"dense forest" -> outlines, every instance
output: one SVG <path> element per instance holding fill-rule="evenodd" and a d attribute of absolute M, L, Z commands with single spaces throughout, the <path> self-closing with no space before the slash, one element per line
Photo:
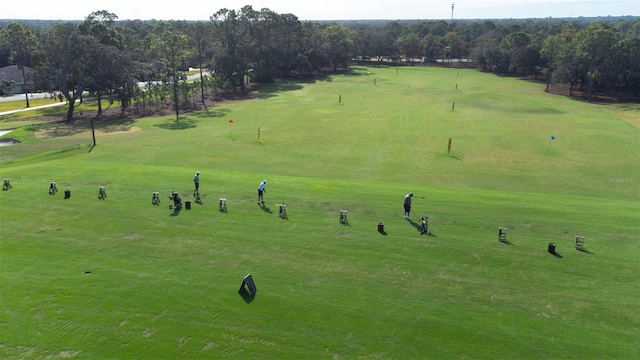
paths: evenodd
<path fill-rule="evenodd" d="M 0 67 L 15 65 L 34 68 L 31 91 L 57 91 L 69 101 L 68 121 L 72 119 L 74 102 L 87 91 L 100 98 L 119 99 L 123 113 L 132 108 L 141 113 L 164 111 L 170 101 L 175 112 L 194 106 L 195 98 L 216 97 L 222 92 L 245 92 L 247 83 L 270 83 L 282 78 L 317 76 L 347 68 L 355 61 L 392 63 L 398 65 L 436 64 L 440 66 L 471 66 L 499 74 L 536 78 L 549 84 L 568 84 L 571 95 L 583 97 L 587 101 L 603 96 L 634 101 L 640 100 L 640 17 L 561 19 L 487 20 L 338 21 L 334 22 L 300 21 L 294 14 L 279 14 L 267 9 L 255 10 L 249 5 L 238 10 L 222 9 L 211 15 L 209 21 L 119 21 L 117 15 L 104 10 L 93 12 L 81 21 L 0 21 Z M 199 81 L 187 82 L 184 75 L 189 68 L 201 69 Z"/>

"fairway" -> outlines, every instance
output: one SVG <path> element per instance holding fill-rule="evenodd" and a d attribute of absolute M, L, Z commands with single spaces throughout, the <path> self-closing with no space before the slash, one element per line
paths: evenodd
<path fill-rule="evenodd" d="M 383 67 L 354 67 L 349 73 L 297 82 L 274 83 L 259 90 L 251 100 L 227 101 L 205 111 L 175 116 L 98 123 L 94 148 L 87 123 L 31 125 L 4 136 L 21 140 L 21 144 L 0 148 L 0 178 L 9 179 L 13 188 L 0 192 L 0 359 L 76 358 L 81 359 L 151 359 L 174 358 L 233 359 L 640 359 L 640 154 L 639 105 L 594 105 L 543 92 L 545 84 L 481 73 L 467 68 Z M 251 273 L 257 288 L 255 296 L 242 296 L 237 292 L 245 275 Z M 172 190 L 191 203 L 191 209 L 168 209 Z M 402 199 L 413 192 L 412 221 L 404 220 Z M 267 178 L 265 206 L 256 205 L 258 184 Z M 201 203 L 193 199 L 193 175 L 200 170 Z M 420 216 L 429 215 L 430 235 L 420 235 Z M 574 249 L 575 235 L 584 235 L 584 252 Z M 507 228 L 507 242 L 497 241 L 499 227 Z M 278 217 L 278 204 L 286 204 L 288 219 Z M 348 210 L 348 224 L 339 223 L 340 210 Z M 152 206 L 152 192 L 159 192 L 161 204 Z M 227 199 L 228 212 L 218 211 L 221 198 Z M 50 182 L 57 182 L 58 194 L 47 193 Z M 106 188 L 107 198 L 97 199 L 100 186 Z M 547 252 L 548 243 L 556 243 L 556 254 Z"/>

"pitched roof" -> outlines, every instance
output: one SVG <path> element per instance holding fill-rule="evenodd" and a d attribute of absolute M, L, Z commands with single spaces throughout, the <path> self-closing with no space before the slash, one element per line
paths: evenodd
<path fill-rule="evenodd" d="M 16 85 L 24 85 L 22 70 L 16 65 L 11 65 L 1 68 L 0 69 L 0 81 L 14 81 Z M 24 67 L 25 75 L 27 79 L 27 83 L 32 83 L 31 77 L 32 77 L 34 70 L 29 67 Z"/>

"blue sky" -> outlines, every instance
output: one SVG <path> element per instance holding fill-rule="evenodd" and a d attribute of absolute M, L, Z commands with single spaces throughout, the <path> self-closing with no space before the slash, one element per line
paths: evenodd
<path fill-rule="evenodd" d="M 391 1 L 351 0 L 317 0 L 313 1 L 289 0 L 216 0 L 195 0 L 180 2 L 125 0 L 111 0 L 101 3 L 86 1 L 68 3 L 49 0 L 29 0 L 25 1 L 4 0 L 0 1 L 0 19 L 82 20 L 93 11 L 106 10 L 117 15 L 120 20 L 130 19 L 185 20 L 208 20 L 210 16 L 221 8 L 238 9 L 249 4 L 256 10 L 267 8 L 278 13 L 290 13 L 295 15 L 301 20 L 369 20 L 373 19 L 390 20 L 413 19 L 451 19 L 452 13 L 451 6 L 454 2 L 453 17 L 457 19 L 553 18 L 568 17 L 615 16 L 625 15 L 640 16 L 640 0 L 435 0 L 395 0 Z"/>

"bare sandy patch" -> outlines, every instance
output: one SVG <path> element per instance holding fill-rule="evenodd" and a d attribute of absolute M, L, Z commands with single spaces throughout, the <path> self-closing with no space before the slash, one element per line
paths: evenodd
<path fill-rule="evenodd" d="M 83 124 L 79 125 L 59 124 L 61 125 L 50 125 L 39 129 L 34 132 L 34 136 L 39 139 L 47 139 L 63 137 L 76 137 L 74 136 L 82 137 L 91 136 L 91 130 L 90 125 Z M 104 136 L 109 135 L 128 133 L 140 131 L 141 127 L 122 124 L 114 124 L 112 125 L 104 125 L 96 126 L 95 131 L 96 135 Z"/>

